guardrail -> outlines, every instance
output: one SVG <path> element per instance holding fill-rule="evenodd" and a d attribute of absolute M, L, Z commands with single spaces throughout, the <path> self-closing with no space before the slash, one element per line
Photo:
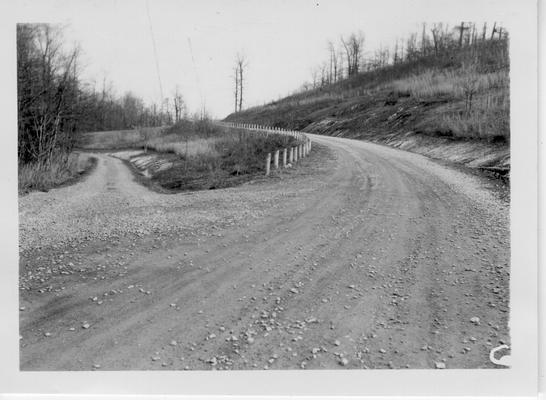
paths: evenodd
<path fill-rule="evenodd" d="M 218 124 L 225 127 L 250 130 L 259 134 L 263 134 L 267 135 L 272 134 L 291 136 L 302 143 L 292 147 L 280 149 L 266 155 L 265 164 L 265 176 L 270 175 L 271 169 L 288 168 L 309 154 L 312 148 L 312 141 L 307 135 L 301 132 L 282 129 L 284 128 L 262 126 L 257 124 L 250 124 L 226 122 L 221 122 Z M 279 159 L 282 151 L 282 155 L 281 164 L 279 164 Z"/>

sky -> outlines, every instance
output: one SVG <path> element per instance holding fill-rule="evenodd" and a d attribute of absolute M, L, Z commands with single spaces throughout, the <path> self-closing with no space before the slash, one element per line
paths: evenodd
<path fill-rule="evenodd" d="M 311 79 L 311 70 L 328 58 L 327 44 L 329 40 L 339 42 L 340 36 L 361 30 L 365 36 L 364 52 L 370 54 L 381 45 L 392 46 L 396 38 L 405 38 L 412 32 L 420 31 L 422 23 L 444 22 L 454 26 L 462 21 L 502 21 L 510 7 L 499 7 L 511 0 L 452 0 L 386 0 L 378 1 L 356 0 L 223 0 L 44 0 L 39 2 L 24 0 L 18 2 L 19 22 L 50 22 L 64 24 L 67 43 L 78 43 L 82 51 L 82 78 L 100 88 L 104 78 L 111 83 L 119 95 L 129 90 L 148 103 L 161 101 L 161 86 L 164 97 L 171 97 L 177 84 L 191 113 L 205 107 L 213 117 L 223 118 L 234 109 L 234 85 L 233 70 L 237 53 L 244 54 L 249 63 L 245 71 L 244 107 L 259 105 L 289 94 Z"/>

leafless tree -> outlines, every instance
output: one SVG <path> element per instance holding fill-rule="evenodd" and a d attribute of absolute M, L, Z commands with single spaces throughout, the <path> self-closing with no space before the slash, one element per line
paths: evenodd
<path fill-rule="evenodd" d="M 426 33 L 426 23 L 423 23 L 422 25 L 421 44 L 421 54 L 423 55 L 427 55 L 428 50 L 429 46 L 429 42 L 428 37 Z"/>
<path fill-rule="evenodd" d="M 470 23 L 469 24 L 469 29 L 467 33 L 467 40 L 469 47 L 478 43 L 479 39 L 478 29 L 476 23 L 472 22 Z"/>
<path fill-rule="evenodd" d="M 417 42 L 417 35 L 413 32 L 412 35 L 411 33 L 406 41 L 406 60 L 410 61 L 413 60 L 418 57 Z"/>
<path fill-rule="evenodd" d="M 384 45 L 380 45 L 380 47 L 376 50 L 374 54 L 374 58 L 371 63 L 371 67 L 374 69 L 376 68 L 380 68 L 384 67 L 389 63 L 390 53 L 388 48 L 383 46 Z"/>
<path fill-rule="evenodd" d="M 329 75 L 328 64 L 325 62 L 323 62 L 320 66 L 319 72 L 320 74 L 320 86 L 322 87 L 326 86 L 329 82 Z"/>
<path fill-rule="evenodd" d="M 319 86 L 318 82 L 319 82 L 320 71 L 319 69 L 315 67 L 316 68 L 312 68 L 311 72 L 312 80 L 312 88 L 315 89 Z"/>
<path fill-rule="evenodd" d="M 459 83 L 459 86 L 462 91 L 465 101 L 465 111 L 467 115 L 471 115 L 473 98 L 477 92 L 478 88 L 478 76 L 476 72 L 476 63 L 471 61 L 464 64 L 463 67 L 464 74 L 462 74 L 463 78 Z"/>
<path fill-rule="evenodd" d="M 235 114 L 238 110 L 239 98 L 239 73 L 237 65 L 234 69 L 234 84 L 235 82 L 234 91 L 234 110 Z"/>
<path fill-rule="evenodd" d="M 493 40 L 494 38 L 494 36 L 497 31 L 497 24 L 495 21 L 491 32 L 490 40 Z"/>
<path fill-rule="evenodd" d="M 393 51 L 393 64 L 396 64 L 401 60 L 399 54 L 398 42 L 398 38 L 396 38 Z"/>
<path fill-rule="evenodd" d="M 244 89 L 244 82 L 245 70 L 248 64 L 247 60 L 244 54 L 238 53 L 236 57 L 235 66 L 235 112 L 242 110 Z"/>
<path fill-rule="evenodd" d="M 459 31 L 458 47 L 459 45 L 460 49 L 463 45 L 463 38 L 465 37 L 466 31 L 470 30 L 469 26 L 465 26 L 465 22 L 461 22 L 461 24 L 457 26 L 454 27 L 455 30 Z"/>
<path fill-rule="evenodd" d="M 485 21 L 482 28 L 482 34 L 481 41 L 484 42 L 486 41 L 487 29 L 487 24 Z"/>
<path fill-rule="evenodd" d="M 178 85 L 177 85 L 174 92 L 173 97 L 173 103 L 175 115 L 174 123 L 179 122 L 182 118 L 185 109 L 185 105 L 182 94 L 180 92 Z"/>
<path fill-rule="evenodd" d="M 171 99 L 167 97 L 165 97 L 162 102 L 161 106 L 161 110 L 166 116 L 166 120 L 167 124 L 172 124 L 173 120 L 172 115 L 172 110 Z"/>
<path fill-rule="evenodd" d="M 499 40 L 503 39 L 506 35 L 506 31 L 504 31 L 502 26 L 497 29 L 498 34 L 498 38 Z"/>
<path fill-rule="evenodd" d="M 348 76 L 358 74 L 362 56 L 363 51 L 364 39 L 364 35 L 361 31 L 357 33 L 353 33 L 346 39 L 341 36 L 341 42 L 345 50 L 345 53 L 347 65 L 347 72 Z"/>
<path fill-rule="evenodd" d="M 439 23 L 435 23 L 431 29 L 433 43 L 434 53 L 437 55 L 446 50 L 449 44 L 452 39 L 450 33 L 448 24 Z"/>
<path fill-rule="evenodd" d="M 102 90 L 96 90 L 95 84 L 85 83 L 80 80 L 79 48 L 75 46 L 70 47 L 64 42 L 61 27 L 57 25 L 45 24 L 18 24 L 16 32 L 17 36 L 17 93 L 18 119 L 18 157 L 21 164 L 34 163 L 48 167 L 52 159 L 60 161 L 67 160 L 78 132 L 98 130 L 123 129 L 168 123 L 165 113 L 157 112 L 157 108 L 147 107 L 141 99 L 129 93 L 121 97 L 116 97 L 111 86 L 103 79 Z"/>
<path fill-rule="evenodd" d="M 338 81 L 339 77 L 339 73 L 338 69 L 339 63 L 339 55 L 333 42 L 329 41 L 328 43 L 329 57 L 329 83 L 334 83 Z"/>
<path fill-rule="evenodd" d="M 501 41 L 508 39 L 508 32 L 495 24 L 490 40 L 486 38 L 487 33 L 487 25 L 483 24 L 483 33 L 479 33 L 477 24 L 470 22 L 461 22 L 460 26 L 452 27 L 444 23 L 436 23 L 429 25 L 423 23 L 418 31 L 401 40 L 397 38 L 394 44 L 394 48 L 385 47 L 381 45 L 369 56 L 363 52 L 364 36 L 361 32 L 352 34 L 347 37 L 341 37 L 340 43 L 337 50 L 332 42 L 328 42 L 328 58 L 322 63 L 311 69 L 312 83 L 305 87 L 317 88 L 333 84 L 338 81 L 356 74 L 361 70 L 370 71 L 392 64 L 417 61 L 421 58 L 432 54 L 439 56 L 442 60 L 453 59 L 453 53 L 461 49 L 461 56 L 464 64 L 470 63 L 476 63 L 479 57 L 487 57 L 485 53 L 490 53 L 499 59 L 506 59 L 501 53 L 505 53 L 505 43 L 485 43 L 494 39 Z M 471 82 L 462 91 L 467 99 L 468 109 L 472 108 L 472 99 L 474 93 Z"/>
<path fill-rule="evenodd" d="M 18 24 L 17 29 L 17 68 L 18 90 L 18 113 L 19 159 L 23 161 L 47 162 L 58 149 L 63 153 L 70 149 L 72 141 L 71 136 L 74 131 L 78 100 L 78 70 L 77 66 L 78 48 L 67 51 L 63 49 L 61 29 L 57 26 L 45 24 Z"/>
<path fill-rule="evenodd" d="M 441 45 L 441 37 L 440 39 L 441 31 L 441 27 L 438 26 L 438 24 L 434 24 L 434 25 L 431 29 L 432 37 L 433 41 L 434 53 L 437 55 L 439 53 Z"/>

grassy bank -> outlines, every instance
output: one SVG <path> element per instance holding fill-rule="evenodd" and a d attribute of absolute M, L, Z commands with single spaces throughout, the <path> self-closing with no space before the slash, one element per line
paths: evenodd
<path fill-rule="evenodd" d="M 18 191 L 20 195 L 33 191 L 47 191 L 53 188 L 73 183 L 91 171 L 96 164 L 96 159 L 92 157 L 83 156 L 78 153 L 72 153 L 67 156 L 56 156 L 51 159 L 49 163 L 45 164 L 32 163 L 19 166 L 18 175 Z"/>
<path fill-rule="evenodd" d="M 313 133 L 374 141 L 473 167 L 508 170 L 510 165 L 510 113 L 508 44 L 506 40 L 497 40 L 462 49 L 455 48 L 444 54 L 433 54 L 366 72 L 323 87 L 300 92 L 265 105 L 229 115 L 225 121 L 253 123 L 306 131 Z"/>
<path fill-rule="evenodd" d="M 298 141 L 290 136 L 278 135 L 260 135 L 244 130 L 222 127 L 208 120 L 183 120 L 170 127 L 138 129 L 121 131 L 85 133 L 80 138 L 79 147 L 86 150 L 115 151 L 132 150 L 122 157 L 146 176 L 153 186 L 173 191 L 213 189 L 233 186 L 250 180 L 264 171 L 266 155 L 271 152 L 296 145 Z"/>
<path fill-rule="evenodd" d="M 221 188 L 236 185 L 251 179 L 257 174 L 263 173 L 265 166 L 265 160 L 267 153 L 295 145 L 297 141 L 292 137 L 277 135 L 262 136 L 242 130 L 225 128 L 209 123 L 184 121 L 165 131 L 164 135 L 150 139 L 144 144 L 143 148 L 162 154 L 176 155 L 176 157 L 167 157 L 171 166 L 152 173 L 152 181 L 167 189 L 176 190 L 193 190 Z"/>

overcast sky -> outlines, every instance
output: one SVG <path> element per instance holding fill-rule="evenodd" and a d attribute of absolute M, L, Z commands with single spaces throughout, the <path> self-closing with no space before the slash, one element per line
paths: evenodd
<path fill-rule="evenodd" d="M 253 0 L 148 0 L 148 7 L 157 49 L 157 57 L 164 96 L 171 96 L 175 85 L 179 86 L 191 111 L 196 111 L 204 102 L 208 111 L 215 117 L 224 117 L 233 110 L 233 70 L 236 53 L 243 52 L 249 61 L 246 73 L 245 106 L 261 104 L 287 94 L 311 79 L 311 69 L 327 58 L 327 40 L 338 41 L 340 36 L 360 30 L 366 35 L 365 51 L 371 54 L 381 44 L 392 46 L 396 37 L 404 38 L 411 32 L 419 31 L 421 22 L 446 22 L 454 25 L 461 20 L 484 21 L 504 21 L 508 0 L 452 0 L 384 0 L 380 1 L 348 0 L 281 0 L 271 1 Z M 146 0 L 116 0 L 52 1 L 47 0 L 39 2 L 19 1 L 19 22 L 61 22 L 68 25 L 65 36 L 68 40 L 78 42 L 83 50 L 84 80 L 101 84 L 104 76 L 112 82 L 118 93 L 130 90 L 147 102 L 160 100 L 160 94 Z"/>

